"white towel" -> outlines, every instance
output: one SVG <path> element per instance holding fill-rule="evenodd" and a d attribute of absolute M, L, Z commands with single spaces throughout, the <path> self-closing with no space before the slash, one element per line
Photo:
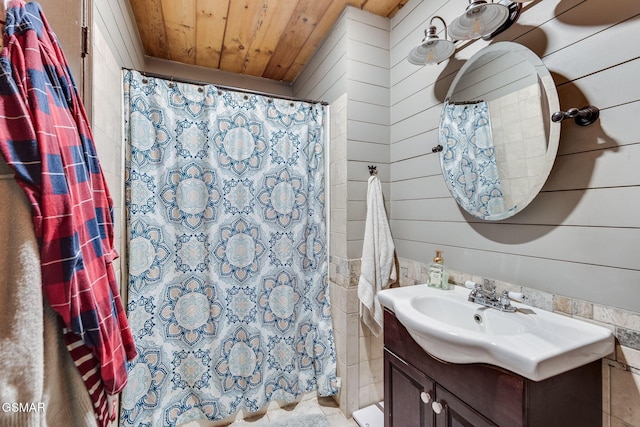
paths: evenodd
<path fill-rule="evenodd" d="M 372 175 L 368 180 L 367 203 L 367 211 L 361 263 L 361 273 L 358 286 L 358 295 L 360 302 L 360 317 L 376 337 L 382 333 L 383 313 L 382 308 L 378 300 L 377 293 L 397 280 L 394 256 L 394 246 L 385 210 L 381 184 L 376 175 Z"/>

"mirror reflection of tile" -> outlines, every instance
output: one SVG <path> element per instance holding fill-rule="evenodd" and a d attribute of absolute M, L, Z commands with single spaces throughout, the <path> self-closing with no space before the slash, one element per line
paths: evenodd
<path fill-rule="evenodd" d="M 491 119 L 493 140 L 498 168 L 506 206 L 513 206 L 529 197 L 530 189 L 535 187 L 547 176 L 540 177 L 546 166 L 547 142 L 543 113 L 540 100 L 540 88 L 537 82 L 527 87 L 519 89 L 516 93 L 506 95 L 489 101 L 489 108 Z"/>

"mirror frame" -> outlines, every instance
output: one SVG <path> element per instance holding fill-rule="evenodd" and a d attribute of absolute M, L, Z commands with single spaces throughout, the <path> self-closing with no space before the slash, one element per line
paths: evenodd
<path fill-rule="evenodd" d="M 448 179 L 444 162 L 445 155 L 447 151 L 446 141 L 442 140 L 442 127 L 440 123 L 438 131 L 440 141 L 439 142 L 443 149 L 440 153 L 441 168 L 444 179 L 451 194 L 460 206 L 470 214 L 477 218 L 489 221 L 496 221 L 508 218 L 523 210 L 539 193 L 551 172 L 558 150 L 560 135 L 560 123 L 552 122 L 551 114 L 560 109 L 559 100 L 555 83 L 549 71 L 539 57 L 532 51 L 523 45 L 512 42 L 498 42 L 490 45 L 475 53 L 470 59 L 465 62 L 456 75 L 448 91 L 442 115 L 447 107 L 447 101 L 455 98 L 456 86 L 464 76 L 467 71 L 480 59 L 485 55 L 503 51 L 507 54 L 514 54 L 522 56 L 533 67 L 533 71 L 537 74 L 542 110 L 542 125 L 546 131 L 547 147 L 543 166 L 537 176 L 534 184 L 530 186 L 529 193 L 515 205 L 506 207 L 501 214 L 487 214 L 479 211 L 469 201 L 457 196 L 452 187 L 455 184 Z M 543 104 L 546 97 L 546 105 Z"/>

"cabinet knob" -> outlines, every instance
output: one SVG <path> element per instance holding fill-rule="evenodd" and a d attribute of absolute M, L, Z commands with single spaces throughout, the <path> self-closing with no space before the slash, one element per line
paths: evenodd
<path fill-rule="evenodd" d="M 434 401 L 432 404 L 432 409 L 434 413 L 439 414 L 442 412 L 443 406 L 440 402 Z"/>
<path fill-rule="evenodd" d="M 421 392 L 420 397 L 423 403 L 427 404 L 428 403 L 431 401 L 431 397 L 430 393 L 425 392 Z"/>

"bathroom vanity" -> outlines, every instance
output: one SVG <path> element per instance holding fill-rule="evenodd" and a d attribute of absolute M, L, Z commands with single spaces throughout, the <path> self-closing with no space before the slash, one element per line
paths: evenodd
<path fill-rule="evenodd" d="M 541 381 L 534 381 L 495 366 L 480 363 L 462 364 L 443 362 L 431 356 L 418 345 L 390 309 L 384 308 L 384 393 L 385 427 L 427 427 L 472 426 L 477 427 L 492 426 L 515 427 L 520 426 L 535 427 L 602 426 L 602 362 L 597 360 Z"/>

